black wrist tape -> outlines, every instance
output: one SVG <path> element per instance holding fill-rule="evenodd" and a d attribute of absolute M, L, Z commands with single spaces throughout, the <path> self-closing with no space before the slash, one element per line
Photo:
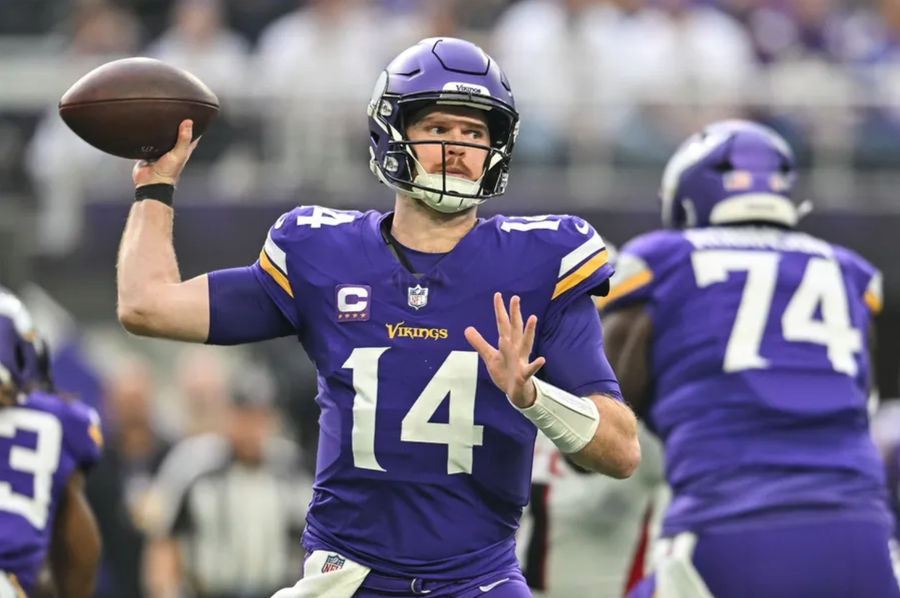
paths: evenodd
<path fill-rule="evenodd" d="M 135 201 L 139 201 L 147 199 L 151 199 L 159 201 L 169 206 L 173 206 L 173 196 L 175 188 L 174 185 L 161 183 L 159 184 L 152 184 L 140 186 L 135 189 Z"/>

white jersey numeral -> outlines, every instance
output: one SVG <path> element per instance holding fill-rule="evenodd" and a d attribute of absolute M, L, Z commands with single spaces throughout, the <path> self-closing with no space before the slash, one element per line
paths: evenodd
<path fill-rule="evenodd" d="M 726 348 L 723 369 L 727 372 L 767 367 L 769 362 L 758 353 L 775 288 L 779 256 L 775 253 L 755 253 L 740 251 L 718 250 L 712 251 L 696 252 L 692 254 L 692 263 L 696 281 L 700 288 L 726 281 L 730 271 L 747 271 L 747 277 L 733 327 Z"/>
<path fill-rule="evenodd" d="M 857 365 L 854 355 L 862 350 L 862 336 L 860 331 L 852 327 L 844 283 L 839 266 L 835 261 L 820 257 L 811 257 L 800 284 L 791 298 L 781 318 L 782 335 L 786 341 L 815 343 L 826 347 L 828 358 L 835 370 L 852 376 L 857 373 Z M 767 368 L 770 362 L 759 354 L 760 346 L 770 311 L 778 274 L 779 254 L 772 252 L 751 252 L 735 250 L 711 250 L 692 253 L 692 265 L 697 284 L 701 288 L 727 280 L 729 272 L 744 271 L 747 275 L 739 306 L 726 348 L 723 369 L 727 372 Z M 819 307 L 821 318 L 814 317 Z"/>
<path fill-rule="evenodd" d="M 473 447 L 483 445 L 483 426 L 474 424 L 474 414 L 478 361 L 477 353 L 470 351 L 452 351 L 425 387 L 402 420 L 401 427 L 401 441 L 440 444 L 448 446 L 447 474 L 472 473 Z M 374 450 L 376 425 L 378 360 L 388 347 L 355 348 L 342 366 L 353 370 L 352 380 L 355 392 L 353 407 L 352 445 L 354 464 L 358 468 L 385 471 L 378 461 Z M 429 421 L 445 399 L 449 401 L 449 423 L 437 423 Z"/>
<path fill-rule="evenodd" d="M 353 407 L 352 447 L 355 467 L 380 471 L 386 471 L 378 462 L 374 451 L 378 380 L 378 359 L 389 347 L 379 347 L 375 348 L 355 348 L 341 367 L 353 370 L 352 381 L 355 392 Z"/>
<path fill-rule="evenodd" d="M 338 210 L 317 206 L 313 206 L 311 215 L 305 216 L 298 216 L 296 220 L 296 225 L 308 225 L 312 228 L 320 228 L 324 225 L 333 226 L 352 222 L 355 218 L 354 214 Z"/>
<path fill-rule="evenodd" d="M 857 374 L 858 368 L 854 355 L 862 350 L 862 336 L 860 331 L 851 326 L 848 303 L 839 267 L 836 262 L 820 258 L 812 258 L 807 266 L 801 283 L 785 310 L 782 319 L 783 337 L 790 341 L 805 341 L 826 346 L 829 360 L 836 371 L 852 376 Z M 821 319 L 814 318 L 817 307 L 821 307 Z"/>
<path fill-rule="evenodd" d="M 405 442 L 420 442 L 448 445 L 447 474 L 472 473 L 473 446 L 482 446 L 483 426 L 473 424 L 477 380 L 478 354 L 471 351 L 452 351 L 421 393 L 401 422 L 401 440 Z M 449 394 L 449 423 L 432 423 L 430 419 Z"/>
<path fill-rule="evenodd" d="M 31 432 L 36 434 L 36 445 L 33 449 L 14 445 L 9 451 L 9 465 L 12 469 L 32 476 L 32 489 L 30 494 L 20 494 L 14 491 L 10 483 L 0 480 L 0 510 L 17 514 L 23 517 L 37 529 L 43 530 L 47 523 L 51 498 L 53 475 L 58 468 L 62 441 L 62 428 L 58 418 L 46 413 L 18 408 L 7 408 L 0 410 L 0 437 L 15 438 L 17 431 Z"/>
<path fill-rule="evenodd" d="M 549 216 L 543 214 L 542 216 L 520 217 L 515 220 L 508 220 L 501 224 L 501 230 L 507 232 L 516 231 L 547 230 L 558 230 L 560 223 L 560 219 L 548 220 Z"/>

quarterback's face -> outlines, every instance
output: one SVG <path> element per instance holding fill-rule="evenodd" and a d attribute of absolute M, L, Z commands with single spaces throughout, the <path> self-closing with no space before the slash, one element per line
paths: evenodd
<path fill-rule="evenodd" d="M 444 174 L 475 181 L 482 176 L 490 144 L 490 140 L 486 117 L 483 111 L 477 109 L 458 106 L 433 106 L 416 114 L 407 129 L 407 138 L 411 141 L 440 141 L 449 142 L 445 145 L 446 165 L 442 157 L 442 145 L 438 143 L 415 144 L 413 148 L 422 167 L 430 174 Z M 485 149 L 458 144 L 460 143 L 477 144 Z"/>

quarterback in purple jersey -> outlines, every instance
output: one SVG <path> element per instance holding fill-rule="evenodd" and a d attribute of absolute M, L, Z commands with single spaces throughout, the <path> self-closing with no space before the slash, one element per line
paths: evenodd
<path fill-rule="evenodd" d="M 101 439 L 97 414 L 90 408 L 77 402 L 64 400 L 48 392 L 46 387 L 47 372 L 42 370 L 29 315 L 16 297 L 0 288 L 0 598 L 21 598 L 47 592 L 47 584 L 39 581 L 39 571 L 48 562 L 56 594 L 64 597 L 87 598 L 92 594 L 99 549 L 99 537 L 92 515 L 83 495 L 84 471 L 99 459 Z"/>
<path fill-rule="evenodd" d="M 623 393 L 665 443 L 666 477 L 674 495 L 663 522 L 663 539 L 656 548 L 655 573 L 631 594 L 638 596 L 743 598 L 852 598 L 900 596 L 889 549 L 892 520 L 887 508 L 884 471 L 868 430 L 867 397 L 870 391 L 870 321 L 881 305 L 881 280 L 876 268 L 851 251 L 795 230 L 801 211 L 790 198 L 795 172 L 793 154 L 785 141 L 771 129 L 748 121 L 724 121 L 708 126 L 681 145 L 664 170 L 661 192 L 663 221 L 669 228 L 640 236 L 622 247 L 610 294 L 602 300 L 609 356 L 621 380 Z"/>
<path fill-rule="evenodd" d="M 603 353 L 600 324 L 590 294 L 605 294 L 611 272 L 603 240 L 587 222 L 571 216 L 477 218 L 477 205 L 504 192 L 519 119 L 509 84 L 497 64 L 477 46 L 460 39 L 431 37 L 400 53 L 378 77 L 368 109 L 371 170 L 396 193 L 393 213 L 339 211 L 317 206 L 299 207 L 279 217 L 269 231 L 257 262 L 249 267 L 214 272 L 181 282 L 172 247 L 172 188 L 191 153 L 191 122 L 182 122 L 176 147 L 155 163 L 135 165 L 136 199 L 123 236 L 118 265 L 119 318 L 130 332 L 190 341 L 229 344 L 294 334 L 317 366 L 321 414 L 317 472 L 304 538 L 307 551 L 303 580 L 275 595 L 279 598 L 404 596 L 517 598 L 531 595 L 515 561 L 514 534 L 528 496 L 534 439 L 538 428 L 581 466 L 617 477 L 628 477 L 640 461 L 634 416 L 621 400 L 618 383 Z"/>

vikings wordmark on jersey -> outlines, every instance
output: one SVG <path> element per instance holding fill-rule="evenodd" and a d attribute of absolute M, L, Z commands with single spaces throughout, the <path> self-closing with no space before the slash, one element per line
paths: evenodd
<path fill-rule="evenodd" d="M 535 426 L 513 408 L 492 381 L 462 333 L 467 326 L 475 326 L 489 342 L 497 343 L 492 293 L 519 294 L 524 314 L 537 314 L 539 324 L 535 354 L 553 333 L 553 320 L 572 301 L 605 284 L 612 272 L 601 237 L 586 222 L 567 216 L 484 219 L 428 271 L 414 276 L 401 265 L 384 242 L 380 228 L 387 215 L 300 207 L 281 217 L 270 230 L 255 270 L 266 290 L 295 327 L 299 338 L 319 372 L 320 432 L 316 480 L 305 539 L 307 550 L 332 550 L 384 573 L 417 574 L 435 579 L 460 579 L 515 565 L 514 534 L 523 507 L 528 500 Z M 572 389 L 591 380 L 547 379 L 555 385 Z"/>

